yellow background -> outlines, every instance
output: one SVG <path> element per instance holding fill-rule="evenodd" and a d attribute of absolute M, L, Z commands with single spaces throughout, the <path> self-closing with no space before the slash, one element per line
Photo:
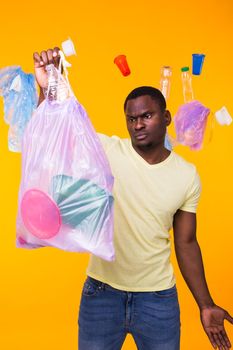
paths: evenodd
<path fill-rule="evenodd" d="M 88 111 L 96 130 L 109 134 L 127 135 L 122 106 L 127 93 L 136 86 L 145 85 L 158 86 L 161 65 L 173 66 L 172 88 L 168 106 L 173 116 L 183 101 L 179 67 L 191 64 L 191 53 L 203 51 L 206 55 L 202 76 L 193 77 L 194 95 L 214 112 L 225 105 L 233 116 L 233 48 L 232 44 L 233 30 L 233 0 L 158 1 L 106 0 L 40 2 L 14 0 L 1 2 L 1 20 L 0 67 L 16 64 L 21 65 L 26 72 L 33 72 L 32 52 L 59 45 L 69 36 L 73 39 L 78 55 L 71 58 L 70 80 L 78 98 Z M 69 253 L 50 248 L 29 251 L 15 248 L 15 227 L 18 189 L 20 180 L 20 155 L 9 152 L 7 146 L 8 127 L 3 123 L 3 109 L 1 100 L 0 141 L 1 179 L 0 224 L 0 349 L 7 350 L 54 350 L 77 349 L 77 315 L 81 291 L 89 255 Z M 232 165 L 233 127 L 220 126 L 215 122 L 213 139 L 209 144 L 206 138 L 204 150 L 195 153 L 180 145 L 175 150 L 197 166 L 202 179 L 203 191 L 198 214 L 198 236 L 202 249 L 209 286 L 215 302 L 233 313 L 233 280 L 232 276 L 233 214 L 232 202 L 233 194 L 233 169 Z M 181 309 L 182 327 L 182 350 L 211 349 L 209 342 L 201 327 L 198 309 L 175 264 Z M 114 56 L 122 53 L 126 54 L 132 73 L 129 77 L 124 78 L 113 63 Z M 127 337 L 123 350 L 136 348 L 131 338 Z M 233 326 L 225 325 L 233 342 Z M 174 129 L 172 125 L 168 131 L 174 136 Z"/>

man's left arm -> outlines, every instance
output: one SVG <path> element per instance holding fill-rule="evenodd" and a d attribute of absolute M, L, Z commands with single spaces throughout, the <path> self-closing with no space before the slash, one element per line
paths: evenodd
<path fill-rule="evenodd" d="M 174 239 L 176 255 L 180 270 L 199 307 L 202 325 L 210 341 L 214 348 L 227 349 L 231 347 L 231 345 L 224 327 L 224 319 L 228 320 L 229 322 L 233 324 L 233 318 L 229 315 L 227 311 L 216 305 L 211 297 L 207 284 L 205 276 L 201 252 L 196 236 L 196 214 L 194 213 L 178 210 L 175 215 L 173 223 Z"/>

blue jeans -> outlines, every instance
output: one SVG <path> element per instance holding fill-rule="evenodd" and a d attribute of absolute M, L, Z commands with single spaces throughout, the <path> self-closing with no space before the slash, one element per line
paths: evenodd
<path fill-rule="evenodd" d="M 83 288 L 79 316 L 79 345 L 78 350 L 120 350 L 127 334 L 130 333 L 133 337 L 138 350 L 179 350 L 180 346 L 180 314 L 176 286 L 166 290 L 150 292 L 128 292 L 119 290 L 92 278 L 88 277 Z"/>

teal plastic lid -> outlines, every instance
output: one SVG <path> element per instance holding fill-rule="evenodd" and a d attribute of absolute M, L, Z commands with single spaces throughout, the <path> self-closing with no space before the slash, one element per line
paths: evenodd
<path fill-rule="evenodd" d="M 181 70 L 183 72 L 189 71 L 189 67 L 182 67 Z"/>

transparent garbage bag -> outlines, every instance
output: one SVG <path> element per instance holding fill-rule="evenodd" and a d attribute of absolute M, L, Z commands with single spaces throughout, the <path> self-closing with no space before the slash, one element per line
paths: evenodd
<path fill-rule="evenodd" d="M 68 82 L 53 65 L 52 69 L 56 74 L 49 81 L 46 98 L 36 110 L 25 131 L 22 146 L 22 176 L 19 193 L 17 223 L 17 246 L 25 248 L 36 248 L 44 246 L 53 246 L 64 250 L 78 252 L 90 252 L 106 260 L 110 261 L 114 259 L 113 232 L 113 198 L 112 194 L 113 180 L 109 164 L 99 139 L 91 123 L 85 110 L 72 93 Z M 60 89 L 62 93 L 56 91 L 54 83 Z"/>

